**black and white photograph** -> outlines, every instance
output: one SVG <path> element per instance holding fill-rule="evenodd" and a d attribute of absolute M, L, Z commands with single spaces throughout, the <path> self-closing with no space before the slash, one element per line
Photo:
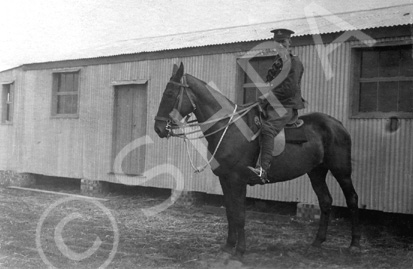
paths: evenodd
<path fill-rule="evenodd" d="M 55 268 L 282 269 L 331 268 L 344 269 L 413 269 L 413 0 L 203 0 L 15 0 L 1 2 L 0 8 L 0 268 L 20 269 Z"/>

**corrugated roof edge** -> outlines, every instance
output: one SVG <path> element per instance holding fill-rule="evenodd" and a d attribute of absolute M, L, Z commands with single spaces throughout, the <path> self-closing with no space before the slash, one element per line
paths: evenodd
<path fill-rule="evenodd" d="M 138 54 L 149 53 L 162 52 L 194 48 L 209 47 L 223 45 L 238 44 L 251 42 L 258 41 L 268 41 L 273 39 L 269 38 L 267 39 L 260 39 L 244 41 L 232 42 L 224 43 L 220 43 L 205 45 L 193 46 L 189 46 L 177 48 L 148 51 L 143 51 L 127 53 L 112 54 L 108 55 L 92 57 L 74 58 L 55 60 L 40 62 L 34 62 L 25 64 L 12 68 L 6 69 L 9 70 L 30 65 L 51 63 L 67 61 L 75 61 L 80 60 L 97 59 L 106 58 L 120 56 L 134 55 Z M 402 26 L 400 25 L 393 25 L 395 26 L 373 27 L 370 28 L 356 29 L 359 30 L 377 29 L 382 28 L 389 28 L 397 26 Z M 339 31 L 334 31 L 328 32 L 322 34 L 331 34 L 341 32 Z M 298 36 L 311 36 L 312 34 L 304 34 Z M 405 25 L 407 24 L 402 24 Z"/>
<path fill-rule="evenodd" d="M 236 26 L 212 29 L 201 31 L 189 32 L 169 35 L 148 37 L 127 40 L 123 40 L 96 47 L 83 50 L 84 53 L 92 50 L 95 52 L 100 49 L 104 50 L 109 47 L 110 48 L 115 46 L 120 47 L 124 43 L 136 43 L 140 41 L 144 41 L 149 42 L 150 40 L 163 39 L 167 39 L 179 37 L 192 37 L 198 34 L 206 35 L 205 34 L 235 29 L 239 30 L 244 28 L 247 29 L 256 29 L 257 26 L 267 26 L 265 28 L 273 28 L 269 26 L 278 24 L 276 23 L 297 22 L 307 20 L 306 16 L 299 18 L 295 18 L 279 21 L 265 22 L 248 25 Z M 182 46 L 150 50 L 144 49 L 130 52 L 108 53 L 103 52 L 102 55 L 95 56 L 89 55 L 91 56 L 70 57 L 47 61 L 27 63 L 23 65 L 29 65 L 43 63 L 49 63 L 65 61 L 69 61 L 93 59 L 105 58 L 109 57 L 122 56 L 146 53 L 169 51 L 182 49 L 206 47 L 221 45 L 243 43 L 258 41 L 265 41 L 273 39 L 269 37 L 267 38 L 258 38 L 240 41 L 222 42 L 214 42 L 206 44 Z M 330 34 L 344 31 L 361 30 L 383 28 L 413 24 L 413 15 L 408 12 L 404 15 L 410 15 L 410 21 L 403 23 L 399 23 L 388 25 L 383 25 L 359 27 L 351 29 L 342 28 L 339 30 L 328 30 L 315 33 L 308 32 L 308 33 L 295 34 L 293 37 L 309 36 L 315 34 Z M 313 19 L 327 19 L 331 17 L 351 14 L 352 17 L 355 14 L 361 15 L 364 14 L 373 16 L 375 15 L 374 11 L 393 10 L 403 7 L 409 6 L 413 6 L 412 4 L 406 4 L 402 5 L 366 10 L 362 10 L 355 12 L 347 12 L 325 15 L 314 16 Z"/>
<path fill-rule="evenodd" d="M 308 18 L 306 17 L 298 17 L 290 19 L 266 22 L 254 23 L 254 24 L 231 26 L 232 27 L 216 28 L 198 31 L 186 32 L 167 35 L 159 36 L 154 36 L 139 38 L 134 39 L 120 40 L 114 43 L 123 42 L 128 42 L 132 40 L 147 40 L 147 39 L 167 37 L 180 36 L 197 33 L 204 33 L 213 32 L 219 30 L 225 30 L 241 28 L 246 27 L 252 27 L 262 25 L 266 25 L 274 23 L 293 21 L 303 20 Z M 322 18 L 338 16 L 345 14 L 355 14 L 359 13 L 368 12 L 408 6 L 413 6 L 413 1 L 412 4 L 406 4 L 394 6 L 384 7 L 364 10 L 336 13 L 335 14 L 323 15 L 314 16 L 314 18 Z M 260 41 L 273 39 L 270 36 L 269 38 L 253 40 L 225 43 L 221 43 L 224 44 L 239 43 L 253 41 Z M 384 26 L 378 26 L 376 27 L 358 28 L 353 30 L 358 30 L 379 28 Z M 309 33 L 307 34 L 294 34 L 293 37 L 311 35 L 314 33 Z M 323 32 L 318 34 L 325 34 L 332 33 L 340 31 L 333 31 L 331 32 Z M 385 27 L 395 26 L 400 25 L 405 25 L 409 23 L 401 24 L 386 26 Z M 411 20 L 410 23 L 413 23 L 413 14 L 410 15 Z M 113 45 L 114 42 L 112 42 L 102 46 Z"/>

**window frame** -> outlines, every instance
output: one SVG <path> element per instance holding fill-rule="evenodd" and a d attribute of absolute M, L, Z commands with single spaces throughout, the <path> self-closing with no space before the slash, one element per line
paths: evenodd
<path fill-rule="evenodd" d="M 351 74 L 351 79 L 352 83 L 350 84 L 352 88 L 350 92 L 350 113 L 351 111 L 350 119 L 380 119 L 393 117 L 402 118 L 413 118 L 413 112 L 398 112 L 394 111 L 390 112 L 384 112 L 378 111 L 366 112 L 360 111 L 360 82 L 383 82 L 398 81 L 396 82 L 405 81 L 413 81 L 413 76 L 405 77 L 400 76 L 394 77 L 381 77 L 373 79 L 365 78 L 361 78 L 361 56 L 362 52 L 368 49 L 376 48 L 393 47 L 399 47 L 409 45 L 413 45 L 413 40 L 409 39 L 407 40 L 392 41 L 378 42 L 370 47 L 362 43 L 356 43 L 351 46 L 351 60 L 352 64 L 350 66 L 353 71 Z"/>
<path fill-rule="evenodd" d="M 81 68 L 72 68 L 68 69 L 57 69 L 52 71 L 52 90 L 51 113 L 51 119 L 59 119 L 66 118 L 77 119 L 79 118 L 80 104 L 81 79 Z M 57 113 L 58 107 L 58 96 L 68 96 L 70 95 L 77 95 L 76 112 L 74 113 Z M 77 81 L 77 91 L 70 91 L 60 92 L 58 91 L 59 87 L 58 82 L 62 74 L 69 74 L 72 73 L 78 75 Z"/>
<path fill-rule="evenodd" d="M 255 59 L 266 59 L 270 58 L 274 59 L 278 53 L 276 51 L 271 50 L 267 51 L 262 51 L 259 53 L 257 53 L 249 55 L 244 55 L 241 57 L 237 57 L 237 63 L 243 67 L 239 67 L 239 72 L 238 83 L 240 87 L 236 87 L 242 90 L 241 91 L 237 91 L 237 103 L 242 105 L 252 103 L 250 102 L 244 102 L 245 100 L 246 92 L 248 88 L 255 88 L 256 90 L 257 100 L 260 95 L 257 91 L 257 86 L 267 86 L 266 84 L 262 85 L 257 85 L 252 82 L 246 82 L 246 78 L 247 74 L 246 69 L 249 68 L 244 65 L 246 65 L 246 61 L 249 61 Z"/>
<path fill-rule="evenodd" d="M 1 102 L 1 124 L 6 125 L 11 125 L 13 124 L 14 116 L 14 109 L 15 89 L 14 91 L 15 86 L 14 81 L 10 81 L 6 82 L 1 82 L 2 87 Z M 6 116 L 9 115 L 9 117 Z M 9 111 L 8 113 L 6 112 Z"/>

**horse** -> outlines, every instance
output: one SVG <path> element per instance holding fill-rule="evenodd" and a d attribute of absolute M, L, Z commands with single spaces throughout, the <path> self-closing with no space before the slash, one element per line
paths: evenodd
<path fill-rule="evenodd" d="M 219 164 L 212 168 L 213 172 L 218 178 L 223 191 L 224 202 L 228 224 L 228 231 L 226 243 L 222 246 L 222 250 L 236 257 L 242 258 L 246 250 L 245 227 L 245 211 L 246 191 L 250 180 L 247 176 L 250 172 L 247 167 L 254 166 L 257 162 L 260 150 L 258 139 L 250 140 L 246 136 L 239 124 L 234 124 L 234 115 L 245 122 L 249 122 L 260 113 L 259 109 L 250 109 L 246 111 L 244 107 L 239 107 L 218 91 L 210 87 L 203 81 L 189 74 L 184 74 L 184 67 L 182 61 L 179 68 L 175 64 L 172 76 L 167 84 L 163 94 L 155 120 L 154 129 L 160 138 L 165 138 L 173 135 L 172 124 L 182 124 L 176 116 L 178 114 L 183 118 L 192 113 L 194 114 L 208 143 L 208 151 L 213 154 L 214 160 Z M 318 230 L 312 246 L 319 248 L 326 239 L 326 235 L 332 204 L 332 198 L 326 183 L 326 175 L 329 170 L 338 182 L 344 194 L 347 205 L 351 213 L 352 231 L 352 237 L 349 249 L 353 251 L 360 249 L 360 240 L 361 234 L 359 222 L 358 196 L 353 185 L 351 175 L 352 170 L 351 155 L 351 137 L 340 121 L 326 114 L 316 112 L 300 116 L 304 123 L 302 127 L 307 137 L 307 142 L 300 145 L 287 143 L 282 154 L 273 158 L 268 175 L 272 183 L 290 180 L 302 175 L 307 174 L 318 199 L 321 213 Z M 229 112 L 226 117 L 219 117 L 215 120 L 210 120 L 225 106 Z M 256 124 L 250 124 L 251 129 L 255 132 Z"/>

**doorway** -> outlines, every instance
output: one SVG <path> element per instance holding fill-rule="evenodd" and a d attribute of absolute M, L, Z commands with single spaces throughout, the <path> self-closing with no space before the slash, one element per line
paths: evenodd
<path fill-rule="evenodd" d="M 127 85 L 119 85 L 115 86 L 114 111 L 112 158 L 112 166 L 113 168 L 114 161 L 119 152 L 126 147 L 130 147 L 133 141 L 146 135 L 147 119 L 147 84 L 129 84 Z M 144 174 L 145 164 L 145 159 L 146 147 L 144 145 L 133 149 L 132 148 L 122 161 L 122 170 L 124 174 L 136 176 Z"/>

